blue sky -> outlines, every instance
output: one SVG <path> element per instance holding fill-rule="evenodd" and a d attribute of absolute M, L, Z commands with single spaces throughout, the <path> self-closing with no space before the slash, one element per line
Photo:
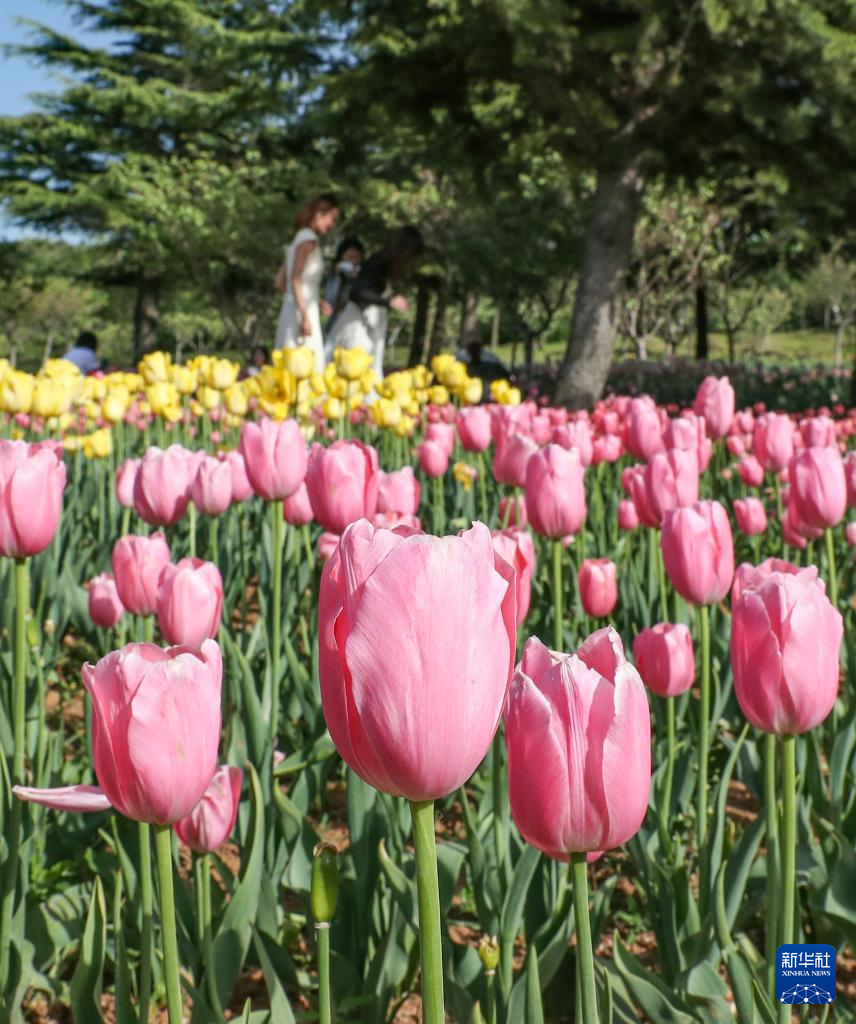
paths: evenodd
<path fill-rule="evenodd" d="M 0 114 L 13 115 L 25 113 L 34 106 L 29 94 L 37 92 L 47 92 L 61 87 L 61 80 L 44 68 L 3 52 L 3 46 L 29 42 L 31 31 L 18 23 L 17 18 L 27 18 L 78 37 L 85 36 L 73 23 L 68 6 L 61 0 L 3 0 L 0 4 Z M 11 224 L 8 218 L 0 210 L 0 237 L 13 238 L 33 232 L 19 230 Z"/>

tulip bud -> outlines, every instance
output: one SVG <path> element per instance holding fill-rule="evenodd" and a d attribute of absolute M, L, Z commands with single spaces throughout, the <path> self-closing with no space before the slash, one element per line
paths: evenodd
<path fill-rule="evenodd" d="M 330 843 L 322 842 L 314 847 L 312 864 L 310 898 L 312 914 L 317 925 L 329 924 L 335 915 L 338 899 L 339 885 L 338 848 Z"/>
<path fill-rule="evenodd" d="M 485 971 L 491 973 L 495 972 L 498 966 L 500 957 L 500 946 L 498 938 L 496 935 L 489 936 L 485 934 L 479 942 L 478 953 Z"/>

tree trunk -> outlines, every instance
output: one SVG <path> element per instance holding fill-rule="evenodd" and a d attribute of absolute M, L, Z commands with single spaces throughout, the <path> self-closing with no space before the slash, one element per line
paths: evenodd
<path fill-rule="evenodd" d="M 449 300 L 447 287 L 444 283 L 439 288 L 429 344 L 428 361 L 441 352 L 445 346 L 447 337 L 446 322 Z"/>
<path fill-rule="evenodd" d="M 478 305 L 479 299 L 477 294 L 468 291 L 463 299 L 459 341 L 459 347 L 464 347 L 478 335 Z"/>
<path fill-rule="evenodd" d="M 143 274 L 137 281 L 137 292 L 134 310 L 133 329 L 134 355 L 135 361 L 140 359 L 146 352 L 153 351 L 157 343 L 159 316 L 158 298 L 159 286 L 158 281 Z"/>
<path fill-rule="evenodd" d="M 491 329 L 490 344 L 491 349 L 496 349 L 499 343 L 500 329 L 500 313 L 497 308 L 492 319 Z"/>
<path fill-rule="evenodd" d="M 706 283 L 700 282 L 696 287 L 695 295 L 696 303 L 696 360 L 705 360 L 709 359 L 709 344 L 707 298 Z"/>
<path fill-rule="evenodd" d="M 727 338 L 728 354 L 729 363 L 734 364 L 736 361 L 736 333 L 728 320 L 725 324 Z"/>
<path fill-rule="evenodd" d="M 632 165 L 621 170 L 599 171 L 591 218 L 586 229 L 583 258 L 576 295 L 569 339 L 564 359 L 559 371 L 555 401 L 572 408 L 589 407 L 600 397 L 609 375 L 620 318 L 620 308 L 632 256 L 634 231 L 643 183 L 638 167 Z"/>
<path fill-rule="evenodd" d="M 410 352 L 407 366 L 414 367 L 423 361 L 428 322 L 428 317 L 430 305 L 430 291 L 426 283 L 419 281 L 417 288 L 417 292 Z"/>
<path fill-rule="evenodd" d="M 840 316 L 836 325 L 834 343 L 834 364 L 836 369 L 840 369 L 842 364 L 843 352 L 843 342 L 844 328 L 842 319 Z"/>

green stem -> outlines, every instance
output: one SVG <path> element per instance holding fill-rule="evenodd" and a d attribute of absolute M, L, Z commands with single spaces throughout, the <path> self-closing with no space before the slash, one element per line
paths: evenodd
<path fill-rule="evenodd" d="M 209 519 L 209 559 L 217 565 L 219 561 L 218 554 L 218 548 L 219 516 L 211 516 Z"/>
<path fill-rule="evenodd" d="M 598 1024 L 594 966 L 589 911 L 586 853 L 573 852 L 571 856 L 576 939 L 582 1007 L 581 1024 Z"/>
<path fill-rule="evenodd" d="M 479 452 L 477 457 L 478 465 L 477 469 L 478 475 L 480 502 L 480 515 L 481 521 L 487 524 L 488 520 L 488 514 L 486 484 L 486 463 L 483 452 Z"/>
<path fill-rule="evenodd" d="M 563 547 L 561 539 L 554 539 L 553 544 L 553 585 L 554 607 L 554 650 L 560 652 L 563 648 L 563 607 L 562 562 Z"/>
<path fill-rule="evenodd" d="M 507 847 L 508 829 L 507 812 L 508 788 L 502 760 L 502 738 L 499 729 L 492 744 L 492 787 L 493 809 L 493 829 L 497 868 L 501 873 L 505 860 Z"/>
<path fill-rule="evenodd" d="M 196 509 L 194 504 L 191 500 L 188 505 L 188 522 L 189 544 L 189 556 L 192 558 L 196 557 Z"/>
<path fill-rule="evenodd" d="M 699 721 L 699 756 L 697 790 L 697 856 L 701 864 L 705 863 L 704 851 L 707 833 L 708 792 L 709 726 L 711 696 L 710 691 L 710 637 L 709 608 L 701 605 L 699 612 L 701 643 L 701 670 Z M 703 904 L 707 903 L 707 893 L 703 886 L 700 896 Z"/>
<path fill-rule="evenodd" d="M 496 976 L 496 970 L 488 970 L 486 974 L 487 998 L 487 1024 L 497 1024 Z"/>
<path fill-rule="evenodd" d="M 796 823 L 795 806 L 796 774 L 795 756 L 796 736 L 783 736 L 781 742 L 783 812 L 780 854 L 781 858 L 781 903 L 780 944 L 791 944 L 794 938 L 795 872 Z M 780 1024 L 789 1024 L 791 1017 L 791 1006 L 779 1003 L 778 1018 Z"/>
<path fill-rule="evenodd" d="M 12 703 L 13 737 L 12 767 L 11 776 L 13 784 L 25 784 L 25 762 L 26 674 L 27 660 L 26 637 L 26 615 L 29 604 L 29 581 L 28 562 L 26 558 L 16 558 L 15 563 L 15 594 L 14 673 Z M 2 905 L 0 912 L 0 993 L 5 988 L 9 973 L 11 937 L 19 864 L 19 854 L 23 816 L 23 802 L 13 798 L 6 841 L 7 851 L 3 881 Z"/>
<path fill-rule="evenodd" d="M 212 927 L 211 880 L 211 863 L 210 854 L 205 853 L 200 859 L 201 864 L 200 871 L 202 922 L 202 948 L 206 985 L 210 1008 L 218 1021 L 223 1020 L 223 1011 L 217 987 L 213 948 Z"/>
<path fill-rule="evenodd" d="M 671 848 L 670 827 L 670 813 L 673 782 L 676 745 L 676 722 L 675 701 L 674 697 L 665 698 L 667 718 L 667 759 L 660 801 L 661 840 L 667 848 Z"/>
<path fill-rule="evenodd" d="M 169 1024 L 182 1024 L 182 1003 L 176 930 L 171 835 L 171 828 L 167 825 L 154 825 L 155 846 L 159 883 L 161 928 L 165 983 Z"/>
<path fill-rule="evenodd" d="M 330 926 L 328 921 L 315 924 L 318 955 L 318 1016 L 319 1024 L 332 1024 L 332 1008 L 330 966 Z"/>
<path fill-rule="evenodd" d="M 140 856 L 140 890 L 141 912 L 140 951 L 139 1009 L 138 1018 L 140 1022 L 148 1021 L 152 982 L 153 922 L 153 894 L 150 825 L 141 821 L 138 825 L 139 850 Z"/>
<path fill-rule="evenodd" d="M 272 520 L 272 549 L 273 565 L 272 584 L 273 588 L 272 601 L 271 644 L 271 718 L 270 723 L 271 737 L 275 740 L 278 732 L 281 637 L 282 568 L 284 522 L 282 501 L 274 501 L 270 503 Z"/>
<path fill-rule="evenodd" d="M 833 533 L 832 529 L 828 528 L 825 533 L 827 560 L 827 571 L 829 590 L 829 597 L 833 607 L 838 608 L 838 584 Z"/>
<path fill-rule="evenodd" d="M 779 859 L 779 824 L 776 764 L 776 736 L 772 734 L 764 734 L 764 785 L 767 859 L 766 872 L 765 942 L 767 985 L 771 998 L 775 1003 L 776 973 L 776 951 L 778 943 L 778 912 L 780 900 Z"/>
<path fill-rule="evenodd" d="M 662 549 L 658 543 L 657 548 L 657 553 L 661 611 L 663 621 L 668 621 L 669 617 L 669 609 L 665 567 L 663 558 Z"/>
<path fill-rule="evenodd" d="M 443 986 L 439 891 L 434 826 L 434 803 L 430 800 L 410 803 L 415 848 L 422 980 L 423 1024 L 444 1024 L 445 1019 Z"/>

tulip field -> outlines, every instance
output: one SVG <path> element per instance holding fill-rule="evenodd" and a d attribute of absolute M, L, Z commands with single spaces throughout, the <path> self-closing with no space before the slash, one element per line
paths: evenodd
<path fill-rule="evenodd" d="M 856 1021 L 856 650 L 853 643 L 856 525 L 856 413 L 835 405 L 793 413 L 740 407 L 728 378 L 706 377 L 690 408 L 615 394 L 574 413 L 499 381 L 488 392 L 451 356 L 377 380 L 355 349 L 315 374 L 310 354 L 297 348 L 244 381 L 230 362 L 203 356 L 179 366 L 161 352 L 146 357 L 136 372 L 84 378 L 58 360 L 34 377 L 0 366 L 0 741 L 0 1022 L 302 1022 L 542 1024 L 785 1024 L 790 1021 Z M 782 982 L 778 946 L 831 946 L 838 991 Z"/>

